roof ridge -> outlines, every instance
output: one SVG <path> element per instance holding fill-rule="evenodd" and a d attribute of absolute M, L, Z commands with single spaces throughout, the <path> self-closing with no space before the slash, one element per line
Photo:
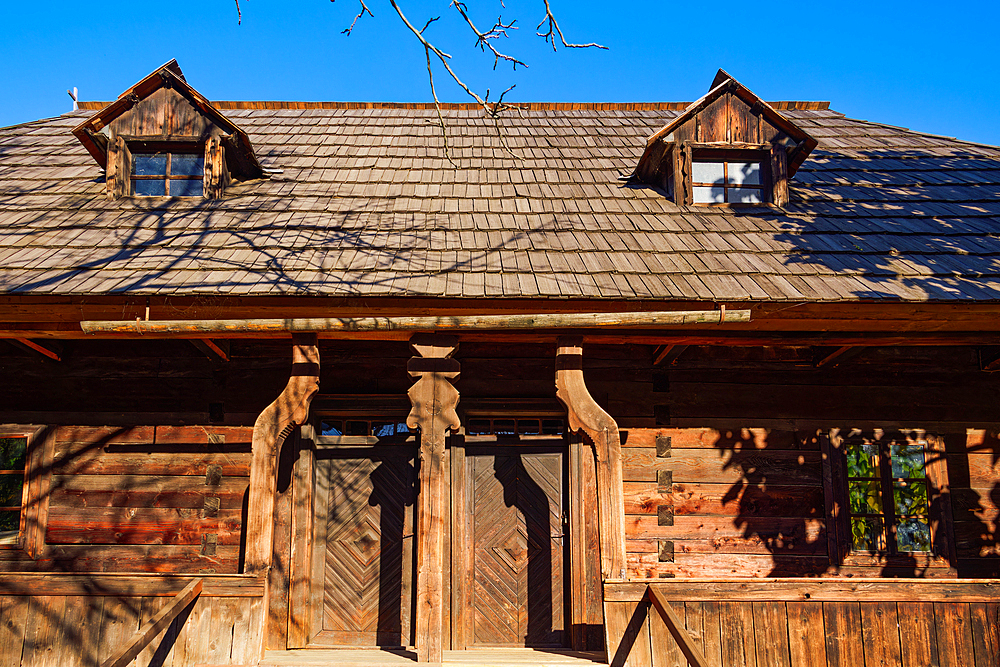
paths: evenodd
<path fill-rule="evenodd" d="M 250 101 L 238 101 L 212 101 L 213 106 L 221 110 L 292 110 L 325 109 L 435 109 L 434 103 L 426 102 L 354 102 L 332 101 L 274 101 L 270 100 Z M 525 102 L 512 104 L 513 107 L 531 111 L 558 110 L 616 110 L 620 111 L 665 110 L 675 110 L 680 111 L 686 109 L 690 102 Z M 781 101 L 768 103 L 775 109 L 790 110 L 828 110 L 830 105 L 829 101 Z M 476 103 L 441 103 L 439 108 L 447 110 L 476 110 L 481 107 Z M 79 101 L 80 110 L 99 110 L 111 103 L 96 101 Z"/>

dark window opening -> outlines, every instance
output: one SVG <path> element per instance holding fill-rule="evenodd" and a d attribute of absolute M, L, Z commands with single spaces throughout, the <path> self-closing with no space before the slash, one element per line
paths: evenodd
<path fill-rule="evenodd" d="M 469 418 L 466 423 L 466 434 L 471 435 L 533 436 L 544 435 L 561 436 L 564 432 L 563 420 L 556 418 L 502 418 Z"/>
<path fill-rule="evenodd" d="M 349 418 L 345 419 L 325 418 L 320 421 L 320 436 L 373 436 L 382 438 L 410 434 L 409 430 L 405 423 L 398 420 Z"/>

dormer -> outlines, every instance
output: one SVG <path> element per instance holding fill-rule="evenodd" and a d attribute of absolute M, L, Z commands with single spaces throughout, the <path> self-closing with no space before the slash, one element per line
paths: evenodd
<path fill-rule="evenodd" d="M 187 83 L 176 61 L 172 60 L 121 94 L 118 99 L 75 128 L 73 133 L 105 171 L 108 198 L 114 199 L 125 197 L 175 197 L 220 198 L 230 180 L 246 180 L 263 177 L 263 171 L 254 153 L 248 136 Z"/>
<path fill-rule="evenodd" d="M 788 181 L 818 142 L 720 68 L 707 94 L 687 107 L 681 115 L 650 137 L 633 176 L 642 182 L 662 188 L 679 205 L 733 206 L 770 204 L 782 207 L 788 200 Z"/>

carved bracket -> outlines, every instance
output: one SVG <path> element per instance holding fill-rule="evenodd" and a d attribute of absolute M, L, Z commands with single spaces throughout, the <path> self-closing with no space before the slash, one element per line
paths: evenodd
<path fill-rule="evenodd" d="M 445 528 L 449 513 L 448 472 L 445 447 L 446 431 L 459 429 L 460 423 L 456 410 L 460 394 L 451 383 L 459 376 L 460 366 L 458 361 L 450 358 L 457 348 L 457 338 L 452 336 L 417 334 L 409 342 L 418 355 L 410 359 L 407 365 L 409 375 L 418 379 L 407 392 L 412 406 L 406 421 L 409 428 L 420 430 L 420 452 L 418 508 L 417 566 L 415 630 L 417 655 L 420 662 L 441 663 L 443 651 Z"/>
<path fill-rule="evenodd" d="M 267 571 L 271 566 L 276 482 L 277 455 L 282 444 L 295 428 L 307 420 L 311 402 L 319 388 L 319 352 L 316 334 L 293 334 L 292 366 L 288 383 L 279 396 L 257 418 L 253 429 L 251 467 L 246 534 L 246 573 L 259 574 Z"/>
<path fill-rule="evenodd" d="M 572 431 L 583 431 L 593 443 L 597 462 L 600 549 L 602 576 L 604 580 L 626 578 L 626 561 L 624 519 L 624 503 L 619 429 L 614 419 L 596 403 L 586 386 L 583 374 L 582 341 L 577 337 L 560 337 L 556 353 L 556 396 L 567 409 L 569 426 Z"/>

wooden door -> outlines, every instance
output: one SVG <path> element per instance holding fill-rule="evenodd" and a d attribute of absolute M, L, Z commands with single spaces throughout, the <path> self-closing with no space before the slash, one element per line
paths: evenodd
<path fill-rule="evenodd" d="M 409 447 L 377 447 L 369 450 L 318 455 L 315 466 L 312 602 L 311 645 L 406 646 L 411 643 L 414 566 L 413 539 L 415 483 L 414 449 Z"/>
<path fill-rule="evenodd" d="M 508 447 L 491 451 L 468 451 L 465 461 L 466 466 L 464 535 L 455 537 L 454 548 L 465 551 L 465 608 L 460 615 L 466 624 L 463 644 L 477 646 L 562 646 L 564 642 L 564 473 L 562 452 L 526 450 L 522 448 Z M 464 550 L 458 539 L 466 542 Z"/>

